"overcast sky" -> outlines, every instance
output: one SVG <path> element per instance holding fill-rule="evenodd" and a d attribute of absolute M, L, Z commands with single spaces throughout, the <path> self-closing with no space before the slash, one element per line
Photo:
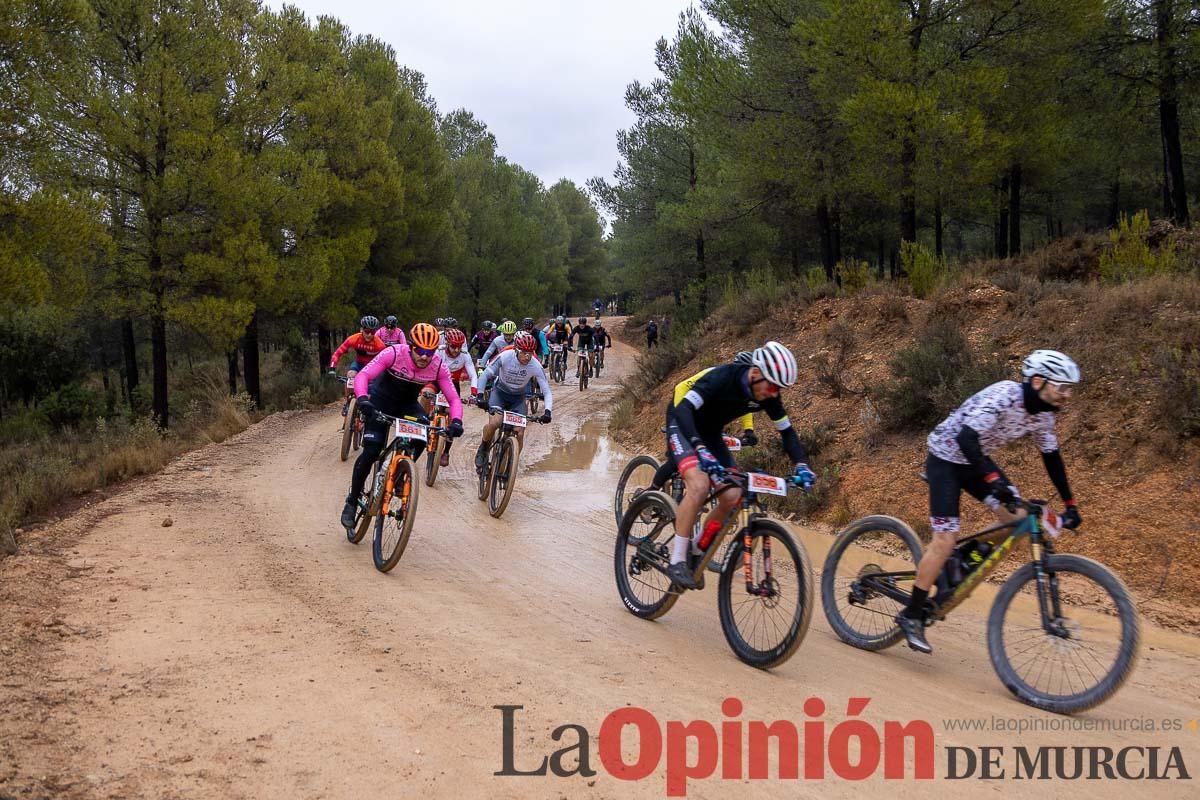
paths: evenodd
<path fill-rule="evenodd" d="M 400 63 L 423 73 L 441 114 L 463 106 L 485 122 L 498 140 L 501 154 L 537 174 L 548 187 L 565 176 L 582 188 L 586 180 L 598 174 L 610 179 L 618 158 L 615 143 L 616 130 L 630 126 L 634 117 L 623 104 L 625 86 L 633 80 L 647 81 L 658 75 L 653 62 L 655 42 L 661 37 L 674 38 L 678 16 L 689 4 L 687 0 L 441 0 L 293 0 L 311 18 L 327 14 L 341 19 L 355 34 L 368 33 L 393 45 Z M 268 6 L 280 8 L 282 0 L 268 0 Z"/>

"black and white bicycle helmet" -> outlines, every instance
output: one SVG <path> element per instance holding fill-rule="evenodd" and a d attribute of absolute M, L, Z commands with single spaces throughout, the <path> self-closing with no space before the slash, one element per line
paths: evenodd
<path fill-rule="evenodd" d="M 380 326 L 379 320 L 374 316 L 368 315 L 360 318 L 360 328 L 373 331 L 377 330 Z"/>
<path fill-rule="evenodd" d="M 750 351 L 740 351 L 734 357 L 733 362 L 738 364 L 751 365 L 753 364 L 753 353 Z"/>
<path fill-rule="evenodd" d="M 1061 352 L 1045 349 L 1039 349 L 1030 354 L 1022 363 L 1022 374 L 1027 379 L 1036 376 L 1040 376 L 1056 383 L 1076 384 L 1080 382 L 1081 375 L 1078 365 L 1070 358 Z"/>
<path fill-rule="evenodd" d="M 798 375 L 798 367 L 795 357 L 789 349 L 779 342 L 771 341 L 758 348 L 752 353 L 752 364 L 762 372 L 764 378 L 777 386 L 784 387 L 794 385 Z"/>

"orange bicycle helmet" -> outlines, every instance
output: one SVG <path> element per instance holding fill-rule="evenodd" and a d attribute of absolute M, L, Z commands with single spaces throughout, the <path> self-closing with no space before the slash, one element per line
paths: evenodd
<path fill-rule="evenodd" d="M 448 347 L 462 348 L 466 341 L 465 333 L 458 329 L 452 328 L 446 330 L 446 343 Z"/>
<path fill-rule="evenodd" d="M 415 347 L 421 348 L 427 350 L 436 350 L 440 343 L 440 338 L 437 330 L 434 326 L 427 323 L 417 323 L 412 328 L 410 332 L 410 344 Z"/>

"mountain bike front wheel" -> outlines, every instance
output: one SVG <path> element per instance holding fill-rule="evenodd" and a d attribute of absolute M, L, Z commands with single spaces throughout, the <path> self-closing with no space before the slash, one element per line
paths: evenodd
<path fill-rule="evenodd" d="M 1136 662 L 1140 640 L 1139 619 L 1128 590 L 1116 575 L 1096 561 L 1076 555 L 1055 554 L 1044 557 L 1044 581 L 1038 581 L 1033 562 L 1023 565 L 1004 583 L 997 595 L 988 617 L 988 650 L 994 668 L 1002 683 L 1021 701 L 1036 708 L 1063 714 L 1077 713 L 1101 704 L 1117 691 L 1128 678 Z M 1088 605 L 1066 606 L 1066 601 Z"/>
<path fill-rule="evenodd" d="M 802 643 L 811 621 L 814 597 L 812 566 L 803 544 L 795 540 L 783 526 L 771 520 L 758 519 L 750 527 L 751 543 L 749 552 L 751 584 L 747 585 L 744 565 L 747 552 L 742 532 L 738 533 L 730 544 L 728 561 L 719 579 L 718 604 L 722 630 L 729 645 L 740 660 L 756 668 L 767 669 L 786 663 Z"/>
<path fill-rule="evenodd" d="M 388 572 L 399 562 L 408 542 L 416 514 L 419 489 L 414 462 L 410 459 L 397 456 L 396 470 L 393 479 L 393 489 L 388 501 L 386 514 L 381 509 L 375 518 L 375 528 L 372 546 L 372 555 L 376 568 L 382 572 Z"/>
<path fill-rule="evenodd" d="M 440 469 L 440 460 L 442 454 L 448 446 L 448 441 L 444 435 L 433 434 L 434 439 L 431 447 L 427 448 L 425 462 L 425 484 L 432 487 Z"/>
<path fill-rule="evenodd" d="M 511 498 L 516 479 L 519 457 L 519 448 L 514 437 L 505 435 L 493 449 L 492 458 L 492 476 L 490 490 L 488 494 L 488 503 L 491 516 L 498 518 L 503 514 Z"/>
<path fill-rule="evenodd" d="M 364 504 L 359 507 L 355 527 L 346 530 L 348 540 L 354 544 L 358 544 L 370 529 L 374 518 L 382 506 L 383 494 L 390 462 L 394 454 L 389 450 L 387 457 L 375 465 L 372 471 L 368 476 L 362 495 Z"/>
<path fill-rule="evenodd" d="M 357 398 L 351 398 L 348 405 L 344 422 L 340 445 L 340 460 L 344 462 L 348 459 L 350 448 L 354 435 L 355 423 L 357 415 Z"/>

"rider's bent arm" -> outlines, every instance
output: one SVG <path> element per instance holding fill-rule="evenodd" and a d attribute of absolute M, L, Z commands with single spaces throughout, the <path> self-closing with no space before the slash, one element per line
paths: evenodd
<path fill-rule="evenodd" d="M 439 366 L 437 377 L 437 384 L 441 392 L 446 398 L 449 404 L 449 411 L 451 419 L 461 422 L 463 417 L 463 407 L 456 388 L 444 361 Z M 469 357 L 466 363 L 470 363 Z"/>
<path fill-rule="evenodd" d="M 1047 473 L 1063 501 L 1068 507 L 1076 504 L 1069 486 L 1065 466 L 1060 450 L 1056 449 L 1051 452 L 1042 453 L 1043 462 Z"/>
<path fill-rule="evenodd" d="M 474 363 L 474 359 L 469 356 L 464 361 L 464 368 L 468 376 L 470 386 L 473 394 L 474 394 L 476 389 L 477 373 Z"/>
<path fill-rule="evenodd" d="M 741 418 L 741 426 L 743 430 L 750 431 L 754 431 L 753 417 L 753 413 L 748 413 Z"/>
<path fill-rule="evenodd" d="M 331 369 L 335 368 L 338 362 L 341 358 L 353 345 L 355 335 L 351 335 L 345 339 L 341 345 L 336 350 L 333 354 L 329 366 Z"/>
<path fill-rule="evenodd" d="M 784 448 L 794 464 L 808 463 L 808 454 L 795 429 L 791 424 L 781 401 L 778 397 L 774 397 L 762 402 L 762 408 L 772 420 L 776 429 L 780 434 Z"/>
<path fill-rule="evenodd" d="M 687 442 L 693 445 L 701 440 L 695 422 L 694 414 L 697 409 L 693 402 L 692 397 L 695 391 L 689 391 L 681 401 L 675 405 L 673 416 L 677 427 Z"/>
<path fill-rule="evenodd" d="M 498 344 L 503 340 L 503 336 L 497 336 L 492 340 L 482 359 L 486 364 L 494 353 L 499 350 Z"/>
<path fill-rule="evenodd" d="M 482 393 L 490 380 L 495 378 L 498 372 L 499 358 L 486 365 L 485 369 L 479 373 L 474 385 L 478 393 Z"/>
<path fill-rule="evenodd" d="M 552 412 L 553 399 L 551 387 L 546 377 L 545 371 L 539 365 L 534 371 L 537 380 L 543 397 L 544 406 L 547 412 Z"/>
<path fill-rule="evenodd" d="M 964 424 L 955 439 L 963 455 L 974 468 L 983 476 L 985 481 L 990 482 L 1000 476 L 1000 470 L 994 461 L 983 452 L 980 441 L 978 432 L 970 426 Z"/>

